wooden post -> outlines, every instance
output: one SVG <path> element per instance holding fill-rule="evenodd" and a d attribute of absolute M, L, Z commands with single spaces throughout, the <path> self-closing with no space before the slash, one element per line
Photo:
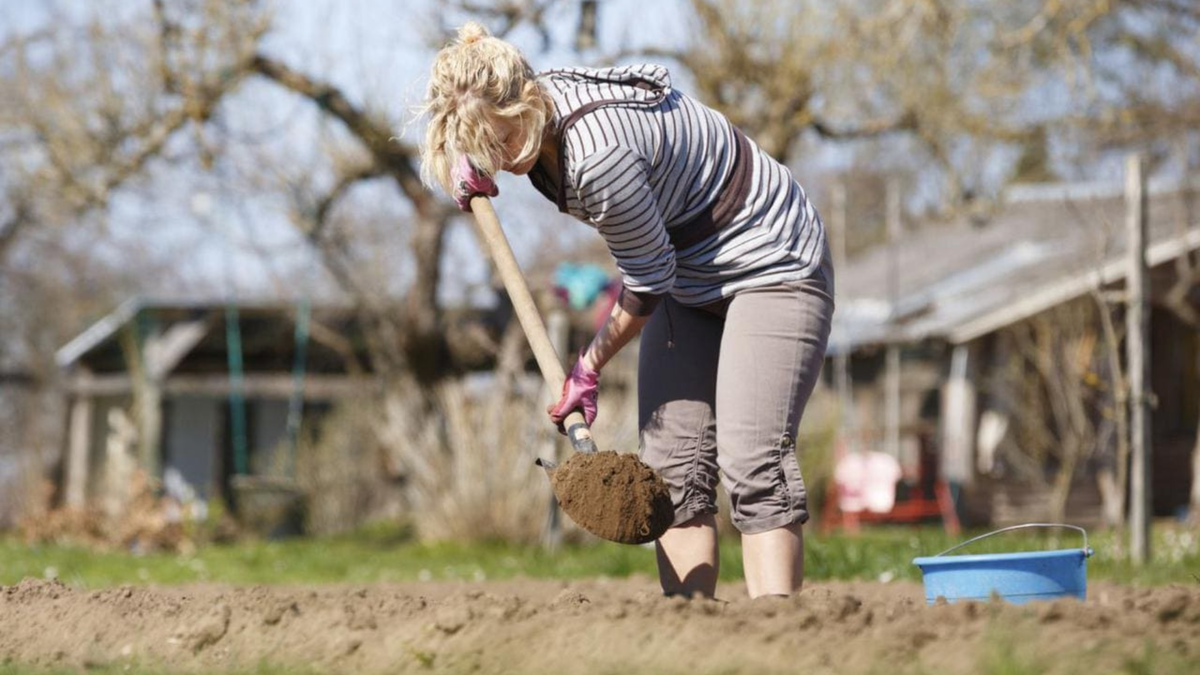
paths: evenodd
<path fill-rule="evenodd" d="M 844 270 L 847 256 L 847 202 L 845 185 L 839 182 L 833 186 L 831 200 L 830 227 L 828 233 L 831 246 L 835 276 Z M 849 369 L 850 354 L 845 346 L 841 346 L 834 358 L 834 374 L 835 386 L 841 411 L 841 426 L 844 432 L 848 431 L 852 433 L 855 426 L 852 384 Z"/>
<path fill-rule="evenodd" d="M 103 506 L 105 514 L 110 518 L 116 519 L 124 514 L 133 490 L 131 483 L 137 463 L 135 455 L 138 433 L 136 425 L 121 407 L 113 407 L 108 410 L 107 419 L 108 434 L 105 440 L 104 459 L 104 485 Z"/>
<path fill-rule="evenodd" d="M 939 466 L 940 478 L 962 485 L 969 485 L 972 481 L 974 473 L 973 467 L 977 395 L 971 362 L 971 345 L 959 344 L 953 347 L 949 379 L 942 385 L 941 410 L 941 430 L 942 438 Z"/>
<path fill-rule="evenodd" d="M 68 507 L 79 508 L 85 505 L 89 470 L 93 401 L 91 393 L 77 393 L 72 396 L 69 421 L 69 439 L 66 472 L 65 503 Z M 81 380 L 87 380 L 87 372 L 81 372 L 76 377 Z"/>
<path fill-rule="evenodd" d="M 1130 553 L 1134 564 L 1142 565 L 1150 559 L 1152 448 L 1150 434 L 1150 412 L 1146 387 L 1149 370 L 1147 346 L 1148 330 L 1146 256 L 1147 198 L 1143 159 L 1134 153 L 1127 158 L 1125 195 L 1126 203 L 1127 259 L 1128 267 L 1126 285 L 1127 294 L 1126 331 L 1130 411 L 1131 457 L 1130 488 Z"/>
<path fill-rule="evenodd" d="M 889 177 L 886 186 L 886 196 L 887 208 L 886 218 L 887 234 L 887 262 L 889 317 L 890 328 L 895 328 L 899 299 L 899 278 L 898 247 L 901 236 L 901 214 L 900 191 L 898 181 L 895 177 Z M 900 348 L 893 336 L 889 335 L 886 355 L 885 450 L 888 454 L 896 458 L 900 458 L 901 392 L 901 367 Z"/>
<path fill-rule="evenodd" d="M 547 329 L 552 346 L 557 354 L 565 356 L 568 352 L 569 320 L 563 307 L 555 306 L 547 314 Z M 561 545 L 562 536 L 561 513 L 555 496 L 551 493 L 548 504 L 547 521 L 542 542 L 545 549 L 556 550 Z M 562 445 L 557 433 L 547 434 L 545 443 L 539 456 L 558 462 L 562 459 L 561 454 Z M 556 399 L 561 392 L 550 390 L 547 385 L 545 399 Z"/>
<path fill-rule="evenodd" d="M 126 366 L 129 371 L 135 417 L 138 430 L 138 457 L 140 466 L 152 480 L 161 478 L 161 463 L 163 382 L 155 377 L 149 366 L 148 354 L 161 353 L 160 332 L 139 312 L 130 324 L 124 327 L 120 335 L 120 343 Z"/>
<path fill-rule="evenodd" d="M 889 344 L 886 351 L 885 442 L 885 452 L 900 460 L 901 392 L 901 362 L 899 345 Z"/>

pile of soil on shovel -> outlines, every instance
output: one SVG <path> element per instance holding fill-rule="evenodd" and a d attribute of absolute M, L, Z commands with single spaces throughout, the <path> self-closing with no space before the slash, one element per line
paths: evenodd
<path fill-rule="evenodd" d="M 633 454 L 606 451 L 594 453 L 576 453 L 556 469 L 551 478 L 553 489 L 561 507 L 579 525 L 595 535 L 618 543 L 639 544 L 656 540 L 672 525 L 674 514 L 668 489 L 662 478 Z"/>

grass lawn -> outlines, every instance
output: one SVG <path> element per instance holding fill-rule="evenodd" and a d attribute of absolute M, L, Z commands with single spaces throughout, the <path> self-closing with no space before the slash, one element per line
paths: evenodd
<path fill-rule="evenodd" d="M 129 583 L 175 584 L 200 581 L 242 584 L 506 579 L 521 576 L 539 578 L 624 577 L 633 574 L 656 575 L 653 548 L 600 543 L 564 546 L 556 552 L 506 543 L 423 543 L 414 541 L 405 528 L 382 523 L 346 536 L 205 546 L 189 556 L 161 553 L 138 555 L 122 551 L 101 552 L 67 545 L 28 545 L 14 537 L 0 538 L 0 584 L 13 584 L 26 577 L 56 577 L 73 586 L 92 588 Z M 920 579 L 920 571 L 910 562 L 914 556 L 936 554 L 967 537 L 949 538 L 937 527 L 874 527 L 858 535 L 806 533 L 806 578 L 811 579 Z M 1168 523 L 1155 529 L 1154 561 L 1139 571 L 1124 559 L 1124 539 L 1111 533 L 1094 533 L 1090 543 L 1097 553 L 1089 562 L 1089 578 L 1149 585 L 1200 583 L 1200 536 Z M 1080 546 L 1078 538 L 1067 532 L 1057 544 L 1045 534 L 1009 533 L 971 545 L 970 552 L 1006 552 Z M 721 542 L 721 579 L 734 581 L 742 577 L 740 549 L 735 538 Z"/>

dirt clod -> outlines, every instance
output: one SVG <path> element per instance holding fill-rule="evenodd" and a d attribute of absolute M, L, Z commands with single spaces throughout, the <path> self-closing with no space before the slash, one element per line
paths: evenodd
<path fill-rule="evenodd" d="M 1157 617 L 1160 622 L 1170 622 L 1182 616 L 1188 605 L 1188 593 L 1181 591 L 1177 591 L 1168 598 L 1157 611 Z"/>
<path fill-rule="evenodd" d="M 837 619 L 842 620 L 858 612 L 862 605 L 862 601 L 858 598 L 851 595 L 845 595 L 838 601 L 837 608 Z"/>
<path fill-rule="evenodd" d="M 228 631 L 231 615 L 231 609 L 228 605 L 222 604 L 214 608 L 212 612 L 199 623 L 188 637 L 190 646 L 193 652 L 198 652 L 220 641 Z"/>
<path fill-rule="evenodd" d="M 1059 620 L 1063 618 L 1065 613 L 1063 603 L 1056 601 L 1041 604 L 1038 608 L 1038 615 L 1040 623 L 1051 623 Z"/>
<path fill-rule="evenodd" d="M 279 624 L 287 613 L 295 614 L 299 614 L 299 608 L 295 602 L 284 600 L 280 600 L 268 606 L 264 612 L 262 618 L 263 624 L 271 626 Z"/>
<path fill-rule="evenodd" d="M 659 475 L 632 454 L 607 451 L 575 454 L 555 470 L 551 477 L 553 489 L 561 507 L 580 526 L 599 537 L 619 543 L 640 544 L 656 540 L 673 523 L 674 513 L 668 489 Z"/>
<path fill-rule="evenodd" d="M 447 606 L 438 611 L 434 623 L 434 628 L 448 635 L 453 635 L 470 623 L 473 617 L 469 608 L 460 606 Z"/>
<path fill-rule="evenodd" d="M 591 602 L 586 596 L 576 591 L 569 589 L 565 589 L 555 597 L 550 606 L 556 609 L 580 606 Z"/>
<path fill-rule="evenodd" d="M 345 609 L 347 620 L 347 626 L 352 630 L 374 630 L 379 626 L 374 615 L 370 610 L 355 604 L 347 603 Z"/>

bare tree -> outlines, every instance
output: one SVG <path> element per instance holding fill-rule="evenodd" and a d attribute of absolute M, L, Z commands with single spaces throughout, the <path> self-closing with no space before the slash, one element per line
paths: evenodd
<path fill-rule="evenodd" d="M 1073 481 L 1086 462 L 1093 458 L 1101 439 L 1101 429 L 1112 414 L 1112 390 L 1106 384 L 1105 370 L 1108 366 L 1098 332 L 1095 306 L 1086 300 L 1080 300 L 1045 313 L 1005 330 L 1001 338 L 1009 357 L 994 388 L 1012 393 L 1005 399 L 1015 420 L 1016 447 L 1004 457 L 1010 467 L 1026 480 L 1049 491 L 1050 498 L 1045 516 L 1059 523 L 1063 520 Z"/>
<path fill-rule="evenodd" d="M 359 308 L 371 332 L 377 365 L 389 371 L 408 370 L 424 383 L 443 377 L 450 363 L 438 298 L 445 229 L 453 212 L 419 182 L 416 147 L 397 139 L 389 121 L 349 99 L 339 86 L 303 72 L 260 49 L 261 39 L 271 28 L 271 15 L 256 3 L 228 3 L 215 0 L 154 0 L 146 24 L 154 29 L 126 32 L 125 26 L 111 27 L 98 20 L 53 40 L 49 58 L 36 58 L 29 40 L 16 40 L 6 52 L 12 64 L 12 91 L 17 93 L 11 129 L 35 160 L 27 163 L 26 174 L 10 182 L 5 216 L 0 219 L 0 254 L 20 235 L 56 216 L 64 223 L 90 212 L 102 213 L 114 193 L 135 179 L 173 143 L 192 156 L 202 170 L 220 159 L 212 121 L 219 117 L 219 107 L 251 79 L 260 78 L 298 96 L 341 125 L 363 150 L 361 163 L 335 167 L 334 179 L 296 222 L 333 278 Z M 392 180 L 411 213 L 409 252 L 414 269 L 404 298 L 392 298 L 378 290 L 380 285 L 355 274 L 354 260 L 347 256 L 344 242 L 328 235 L 326 223 L 337 202 L 356 184 L 381 177 Z M 92 54 L 91 66 L 81 66 L 76 54 L 82 50 Z"/>

